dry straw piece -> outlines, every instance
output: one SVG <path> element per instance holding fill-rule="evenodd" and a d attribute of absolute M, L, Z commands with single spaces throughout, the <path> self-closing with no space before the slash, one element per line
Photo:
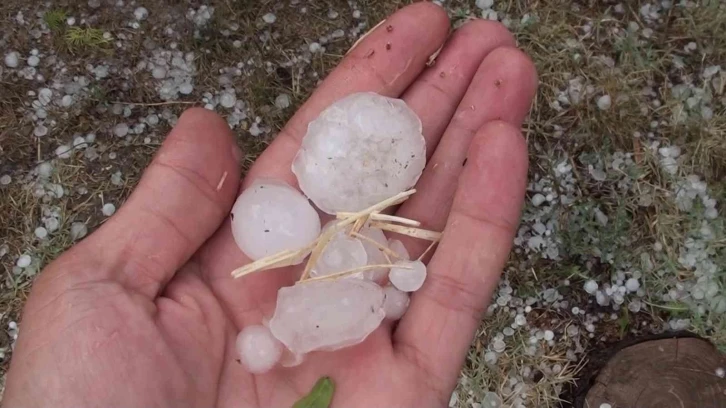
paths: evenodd
<path fill-rule="evenodd" d="M 390 261 L 390 257 L 400 258 L 395 252 L 375 241 L 357 232 L 368 222 L 370 227 L 397 233 L 422 239 L 432 241 L 427 252 L 440 240 L 442 233 L 419 228 L 420 222 L 401 217 L 383 214 L 379 212 L 403 202 L 416 192 L 415 188 L 386 199 L 359 212 L 336 213 L 336 217 L 341 220 L 328 228 L 314 241 L 308 246 L 298 250 L 286 250 L 263 258 L 234 270 L 230 273 L 235 279 L 256 272 L 292 265 L 310 252 L 310 256 L 306 264 L 299 282 L 304 282 L 334 279 L 367 270 L 379 268 L 390 268 L 394 266 Z M 389 261 L 389 264 L 377 265 L 368 265 L 325 276 L 313 278 L 309 277 L 310 272 L 335 234 L 352 225 L 350 235 L 374 244 L 380 249 Z"/>

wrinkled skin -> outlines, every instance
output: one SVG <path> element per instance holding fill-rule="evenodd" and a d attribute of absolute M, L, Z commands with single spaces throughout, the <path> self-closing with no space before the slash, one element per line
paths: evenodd
<path fill-rule="evenodd" d="M 332 407 L 439 407 L 447 404 L 471 341 L 510 250 L 523 199 L 527 169 L 526 145 L 519 131 L 536 88 L 536 75 L 530 60 L 514 47 L 513 39 L 500 24 L 483 21 L 470 21 L 447 38 L 449 23 L 443 10 L 429 3 L 419 3 L 400 10 L 373 32 L 340 63 L 264 152 L 241 184 L 238 175 L 241 156 L 224 121 L 209 111 L 193 109 L 183 115 L 144 174 L 134 193 L 111 219 L 48 266 L 36 281 L 23 313 L 20 333 L 6 384 L 4 407 L 290 407 L 323 375 L 331 375 L 337 386 Z M 233 280 L 228 273 L 248 261 L 233 243 L 227 216 L 239 190 L 258 177 L 272 177 L 296 185 L 290 166 L 308 122 L 335 99 L 362 90 L 403 98 L 422 119 L 430 161 L 416 188 L 418 192 L 398 209 L 398 215 L 421 220 L 426 228 L 445 231 L 443 238 L 428 264 L 429 276 L 422 289 L 412 295 L 410 307 L 398 325 L 384 324 L 363 343 L 345 350 L 310 355 L 304 364 L 294 368 L 277 368 L 263 375 L 250 375 L 235 361 L 234 338 L 242 326 L 258 323 L 272 311 L 277 288 L 293 283 L 296 271 L 281 269 Z M 404 238 L 412 257 L 421 254 L 428 243 Z M 434 66 L 426 69 L 425 62 L 445 42 Z"/>

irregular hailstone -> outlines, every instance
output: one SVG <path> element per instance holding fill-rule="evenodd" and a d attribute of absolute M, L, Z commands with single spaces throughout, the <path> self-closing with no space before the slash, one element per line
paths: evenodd
<path fill-rule="evenodd" d="M 313 281 L 279 289 L 275 312 L 269 323 L 273 335 L 285 345 L 292 353 L 303 354 L 313 351 L 330 351 L 360 343 L 379 326 L 385 315 L 383 308 L 384 296 L 383 288 L 370 281 L 359 279 L 339 279 L 330 281 Z"/>
<path fill-rule="evenodd" d="M 402 100 L 390 98 L 370 92 L 351 94 L 333 103 L 321 113 L 319 117 L 310 123 L 300 149 L 293 163 L 292 168 L 304 193 L 322 210 L 328 213 L 360 211 L 374 204 L 410 188 L 416 183 L 425 165 L 425 141 L 422 134 L 422 125 L 420 119 Z"/>
<path fill-rule="evenodd" d="M 405 292 L 413 292 L 421 288 L 427 276 L 426 266 L 420 260 L 410 261 L 401 260 L 394 263 L 395 265 L 403 267 L 392 267 L 389 274 L 389 278 L 392 284 L 398 289 Z"/>
<path fill-rule="evenodd" d="M 357 238 L 349 236 L 343 229 L 335 234 L 326 246 L 320 257 L 310 271 L 310 275 L 313 277 L 325 276 L 364 266 L 368 264 L 368 257 L 366 249 L 361 241 Z M 362 278 L 363 272 L 347 276 L 347 278 Z M 330 228 L 335 220 L 325 226 L 325 229 Z"/>
<path fill-rule="evenodd" d="M 364 226 L 359 232 L 360 234 L 369 238 L 377 243 L 378 245 L 375 244 L 366 240 L 361 240 L 364 248 L 367 254 L 367 265 L 373 265 L 388 264 L 389 262 L 379 246 L 388 248 L 388 242 L 385 235 L 381 229 Z M 389 271 L 389 268 L 377 268 L 362 272 L 365 279 L 373 280 L 380 283 L 381 280 L 386 276 Z"/>
<path fill-rule="evenodd" d="M 236 341 L 236 349 L 240 358 L 240 362 L 248 372 L 257 374 L 266 372 L 273 368 L 282 356 L 283 348 L 282 344 L 275 338 L 267 327 L 260 325 L 246 326 L 238 335 Z"/>
<path fill-rule="evenodd" d="M 409 304 L 409 297 L 408 293 L 399 290 L 395 287 L 391 285 L 388 285 L 383 289 L 385 298 L 384 299 L 383 308 L 385 312 L 385 317 L 388 319 L 397 320 L 401 318 L 405 312 Z"/>
<path fill-rule="evenodd" d="M 235 241 L 241 250 L 254 261 L 284 250 L 296 250 L 306 247 L 316 239 L 320 232 L 320 220 L 318 214 L 305 197 L 297 190 L 282 182 L 273 180 L 257 180 L 239 196 L 232 209 L 231 216 L 232 233 Z"/>
<path fill-rule="evenodd" d="M 401 260 L 410 260 L 410 256 L 406 248 L 403 243 L 399 240 L 393 239 L 389 239 L 388 245 L 391 250 L 398 255 Z"/>

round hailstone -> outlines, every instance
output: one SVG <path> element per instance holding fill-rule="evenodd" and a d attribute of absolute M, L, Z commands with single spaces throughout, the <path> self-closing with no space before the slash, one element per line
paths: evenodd
<path fill-rule="evenodd" d="M 11 51 L 5 55 L 4 60 L 5 65 L 9 67 L 10 68 L 14 68 L 18 67 L 19 63 L 19 57 L 20 57 L 19 53 L 15 51 Z"/>
<path fill-rule="evenodd" d="M 310 271 L 310 275 L 313 277 L 325 276 L 364 266 L 368 264 L 368 257 L 366 249 L 361 241 L 355 237 L 351 237 L 344 231 L 337 232 L 326 246 L 320 257 Z M 362 278 L 363 272 L 349 275 L 346 278 Z M 329 223 L 326 227 L 326 229 L 333 224 Z"/>
<path fill-rule="evenodd" d="M 18 258 L 16 262 L 16 266 L 23 268 L 29 267 L 33 259 L 27 254 L 23 254 Z"/>
<path fill-rule="evenodd" d="M 268 13 L 262 16 L 263 21 L 268 24 L 273 24 L 276 20 L 276 15 L 272 13 Z"/>
<path fill-rule="evenodd" d="M 640 288 L 640 284 L 638 280 L 639 279 L 632 278 L 630 278 L 626 281 L 625 286 L 628 292 L 638 292 L 636 291 Z"/>
<path fill-rule="evenodd" d="M 45 126 L 41 124 L 35 127 L 33 132 L 36 137 L 42 137 L 48 134 L 48 128 Z"/>
<path fill-rule="evenodd" d="M 4 174 L 6 175 L 1 176 L 0 179 L 0 185 L 7 185 L 11 183 L 12 181 L 12 179 L 10 175 Z"/>
<path fill-rule="evenodd" d="M 296 250 L 306 247 L 316 239 L 320 232 L 321 227 L 318 214 L 305 197 L 297 190 L 282 182 L 273 180 L 256 181 L 239 196 L 231 211 L 233 237 L 240 249 L 253 260 L 262 258 L 284 250 Z"/>
<path fill-rule="evenodd" d="M 39 57 L 35 55 L 30 55 L 32 56 L 28 57 L 27 62 L 28 66 L 35 67 L 40 64 L 40 59 Z"/>
<path fill-rule="evenodd" d="M 546 330 L 544 333 L 544 340 L 549 341 L 553 340 L 554 338 L 554 333 L 550 330 Z"/>
<path fill-rule="evenodd" d="M 395 287 L 391 285 L 387 285 L 383 290 L 385 298 L 384 299 L 383 308 L 385 312 L 385 318 L 393 320 L 397 320 L 401 318 L 405 312 L 409 304 L 409 295 L 405 292 L 399 290 Z"/>
<path fill-rule="evenodd" d="M 115 212 L 116 210 L 115 205 L 111 203 L 107 203 L 103 205 L 102 210 L 103 215 L 104 215 L 108 217 L 112 216 Z"/>
<path fill-rule="evenodd" d="M 395 262 L 395 265 L 403 267 L 392 267 L 389 274 L 389 279 L 394 286 L 400 290 L 406 292 L 413 292 L 421 288 L 427 276 L 426 266 L 420 260 L 410 261 L 405 261 L 404 260 Z"/>
<path fill-rule="evenodd" d="M 87 227 L 84 223 L 80 222 L 74 222 L 71 226 L 70 230 L 70 234 L 71 238 L 75 241 L 80 239 L 84 237 L 87 233 L 88 232 Z"/>
<path fill-rule="evenodd" d="M 127 124 L 125 123 L 119 123 L 114 127 L 113 132 L 117 137 L 125 137 L 128 133 L 129 132 L 129 128 Z"/>
<path fill-rule="evenodd" d="M 612 100 L 610 96 L 610 95 L 605 94 L 598 98 L 596 103 L 599 109 L 602 110 L 607 110 L 611 107 L 612 103 Z"/>
<path fill-rule="evenodd" d="M 223 92 L 221 96 L 220 97 L 220 105 L 221 105 L 225 108 L 229 109 L 234 107 L 236 103 L 237 102 L 236 97 L 233 93 L 227 92 Z"/>
<path fill-rule="evenodd" d="M 277 96 L 274 103 L 277 108 L 283 110 L 281 109 L 285 109 L 289 107 L 291 103 L 289 94 L 284 94 L 284 93 Z"/>
<path fill-rule="evenodd" d="M 257 374 L 264 373 L 272 369 L 282 356 L 283 348 L 282 344 L 275 338 L 267 327 L 260 325 L 246 326 L 238 335 L 236 341 L 236 350 L 240 358 L 240 362 L 248 372 Z"/>
<path fill-rule="evenodd" d="M 401 260 L 410 260 L 410 256 L 406 248 L 403 243 L 399 240 L 393 239 L 389 239 L 388 244 L 389 248 L 398 255 Z"/>
<path fill-rule="evenodd" d="M 66 159 L 71 157 L 72 150 L 73 150 L 71 146 L 69 145 L 61 145 L 56 148 L 55 152 L 56 156 L 60 159 Z"/>
<path fill-rule="evenodd" d="M 402 100 L 390 98 L 370 92 L 352 94 L 337 101 L 324 110 L 319 117 L 311 122 L 293 163 L 292 168 L 304 193 L 322 210 L 331 214 L 344 211 L 350 212 L 359 211 L 410 188 L 416 183 L 425 165 L 426 148 L 420 119 Z"/>
<path fill-rule="evenodd" d="M 152 69 L 152 77 L 156 79 L 163 79 L 166 77 L 167 73 L 166 67 L 158 66 Z"/>
<path fill-rule="evenodd" d="M 134 15 L 136 19 L 136 20 L 140 21 L 144 20 L 148 17 L 149 13 L 147 9 L 143 7 L 139 7 L 134 10 Z"/>
<path fill-rule="evenodd" d="M 43 239 L 47 237 L 48 235 L 48 231 L 46 228 L 42 227 L 37 227 L 34 231 L 35 236 L 39 239 Z"/>
<path fill-rule="evenodd" d="M 64 95 L 61 100 L 59 104 L 63 107 L 70 107 L 73 103 L 73 99 L 71 95 Z"/>
<path fill-rule="evenodd" d="M 314 281 L 281 288 L 278 293 L 275 312 L 269 323 L 270 329 L 275 337 L 279 340 L 293 353 L 303 354 L 313 351 L 330 351 L 360 343 L 379 326 L 385 315 L 383 308 L 384 296 L 382 288 L 371 281 L 360 279 L 338 279 L 330 281 Z"/>
<path fill-rule="evenodd" d="M 593 294 L 598 290 L 598 283 L 593 280 L 587 280 L 584 285 L 584 289 L 587 293 L 592 295 Z"/>

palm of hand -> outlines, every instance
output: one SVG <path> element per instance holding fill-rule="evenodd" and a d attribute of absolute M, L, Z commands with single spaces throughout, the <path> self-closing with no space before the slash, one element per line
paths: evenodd
<path fill-rule="evenodd" d="M 404 216 L 422 221 L 426 228 L 444 230 L 444 237 L 430 262 L 428 283 L 413 296 L 408 312 L 396 327 L 386 322 L 361 345 L 329 353 L 313 353 L 297 368 L 277 368 L 263 375 L 250 375 L 235 361 L 234 338 L 242 326 L 258 323 L 272 312 L 277 289 L 294 281 L 296 271 L 285 268 L 233 280 L 229 271 L 249 261 L 236 249 L 226 217 L 239 189 L 238 164 L 240 158 L 225 122 L 205 110 L 190 110 L 180 120 L 128 201 L 102 228 L 47 267 L 35 284 L 24 312 L 21 333 L 7 382 L 5 400 L 8 406 L 114 406 L 289 407 L 323 375 L 331 376 L 337 385 L 333 406 L 352 407 L 445 406 L 486 303 L 508 254 L 518 218 L 526 176 L 526 148 L 518 131 L 537 84 L 530 61 L 512 47 L 513 40 L 500 25 L 482 21 L 470 22 L 450 36 L 434 67 L 423 70 L 426 59 L 444 42 L 449 23 L 441 8 L 422 2 L 399 11 L 358 45 L 299 111 L 251 169 L 243 186 L 258 177 L 276 178 L 297 185 L 289 167 L 307 123 L 331 102 L 350 92 L 371 91 L 402 98 L 422 117 L 430 161 L 417 187 L 418 193 L 397 210 Z M 427 243 L 405 241 L 413 256 L 422 252 Z M 393 43 L 398 52 L 376 58 L 390 49 Z"/>

